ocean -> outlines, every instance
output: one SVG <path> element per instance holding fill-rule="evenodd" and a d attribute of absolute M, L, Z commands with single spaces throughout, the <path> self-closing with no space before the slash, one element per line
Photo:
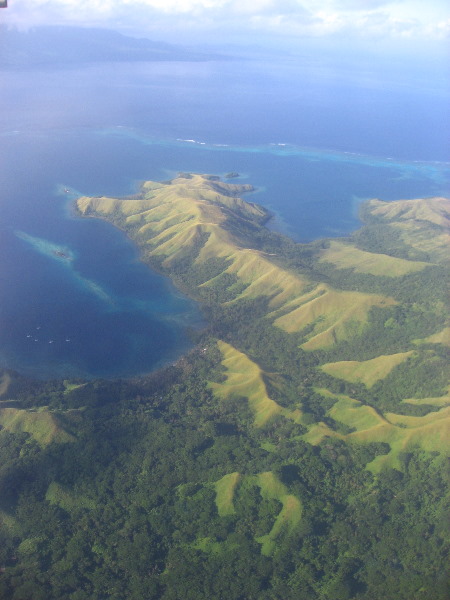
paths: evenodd
<path fill-rule="evenodd" d="M 30 376 L 44 378 L 103 377 L 110 378 L 140 375 L 175 360 L 191 346 L 187 329 L 202 327 L 199 307 L 179 293 L 170 282 L 141 263 L 136 249 L 123 233 L 103 221 L 77 218 L 71 207 L 77 195 L 126 195 L 138 191 L 140 180 L 166 180 L 183 170 L 222 175 L 232 170 L 240 173 L 239 181 L 252 184 L 256 191 L 246 197 L 267 207 L 275 214 L 269 226 L 303 242 L 323 237 L 345 236 L 359 226 L 358 205 L 368 197 L 389 200 L 450 194 L 449 90 L 438 76 L 424 86 L 424 74 L 414 71 L 397 73 L 379 66 L 349 69 L 311 59 L 280 58 L 269 61 L 236 59 L 228 61 L 93 64 L 51 69 L 12 69 L 0 71 L 0 365 Z"/>

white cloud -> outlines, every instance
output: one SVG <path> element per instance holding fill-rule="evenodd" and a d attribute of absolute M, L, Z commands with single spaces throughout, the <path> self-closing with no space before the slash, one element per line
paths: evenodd
<path fill-rule="evenodd" d="M 336 0 L 332 1 L 332 5 L 338 9 L 344 11 L 369 11 L 390 5 L 394 4 L 403 3 L 405 0 Z"/>

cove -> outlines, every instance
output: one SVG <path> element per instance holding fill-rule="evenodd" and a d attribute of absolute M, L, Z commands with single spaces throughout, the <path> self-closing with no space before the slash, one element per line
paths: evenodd
<path fill-rule="evenodd" d="M 33 186 L 34 193 L 30 194 L 29 182 L 15 180 L 13 199 L 5 209 L 0 239 L 1 260 L 0 265 L 0 365 L 35 378 L 113 378 L 140 375 L 177 360 L 191 345 L 187 330 L 201 325 L 201 317 L 197 306 L 177 291 L 168 279 L 151 270 L 140 261 L 137 250 L 125 235 L 106 223 L 74 218 L 70 212 L 71 198 L 62 197 L 57 186 L 51 185 L 49 174 L 42 172 Z"/>

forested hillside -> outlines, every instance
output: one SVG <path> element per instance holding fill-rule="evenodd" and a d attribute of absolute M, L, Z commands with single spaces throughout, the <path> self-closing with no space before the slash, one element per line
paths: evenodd
<path fill-rule="evenodd" d="M 78 198 L 77 211 L 84 216 L 105 218 L 124 231 L 140 248 L 142 260 L 170 277 L 178 287 L 201 304 L 207 324 L 204 331 L 192 333 L 195 348 L 175 364 L 141 378 L 117 381 L 33 381 L 6 371 L 0 382 L 0 537 L 0 598 L 17 600 L 160 599 L 311 600 L 447 599 L 448 528 L 449 332 L 447 294 L 450 201 L 442 198 L 390 202 L 372 200 L 361 207 L 364 226 L 350 237 L 299 244 L 264 227 L 270 216 L 263 208 L 239 197 L 252 186 L 226 183 L 213 176 L 182 174 L 167 183 L 144 182 L 141 193 L 129 198 Z"/>

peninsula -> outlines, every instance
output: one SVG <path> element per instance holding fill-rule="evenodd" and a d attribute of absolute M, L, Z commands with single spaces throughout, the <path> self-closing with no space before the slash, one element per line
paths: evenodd
<path fill-rule="evenodd" d="M 218 398 L 239 392 L 246 398 L 256 427 L 266 426 L 275 416 L 299 425 L 294 434 L 315 445 L 327 437 L 363 443 L 383 442 L 387 451 L 375 457 L 367 468 L 375 472 L 387 465 L 399 468 L 399 453 L 416 446 L 434 452 L 449 449 L 450 402 L 445 367 L 450 332 L 445 302 L 450 232 L 450 201 L 441 197 L 385 203 L 375 199 L 364 204 L 361 213 L 365 226 L 349 238 L 324 240 L 302 245 L 264 228 L 269 215 L 263 207 L 245 201 L 239 196 L 254 189 L 248 185 L 225 183 L 215 176 L 184 173 L 167 183 L 144 182 L 140 195 L 129 198 L 78 198 L 77 209 L 84 216 L 104 218 L 123 230 L 140 247 L 142 260 L 170 277 L 187 294 L 202 303 L 223 360 L 225 382 L 211 385 Z M 328 408 L 312 419 L 309 394 L 321 399 Z M 288 354 L 272 347 L 271 358 L 266 355 L 275 338 L 290 349 Z M 258 392 L 251 386 L 244 385 L 250 372 L 258 372 Z"/>
<path fill-rule="evenodd" d="M 184 173 L 167 182 L 143 182 L 140 193 L 127 198 L 81 197 L 75 202 L 79 216 L 105 219 L 125 232 L 139 248 L 142 260 L 165 275 L 202 307 L 207 327 L 194 335 L 195 347 L 174 365 L 130 381 L 32 381 L 7 371 L 0 378 L 1 473 L 7 492 L 0 499 L 0 595 L 6 598 L 27 597 L 87 600 L 109 598 L 212 600 L 217 599 L 299 600 L 447 599 L 446 571 L 449 542 L 446 499 L 449 489 L 444 467 L 449 451 L 450 402 L 448 372 L 450 337 L 447 296 L 450 199 L 434 198 L 385 202 L 374 198 L 361 207 L 362 228 L 348 237 L 301 244 L 264 227 L 271 215 L 262 207 L 240 197 L 254 188 L 208 175 Z"/>

